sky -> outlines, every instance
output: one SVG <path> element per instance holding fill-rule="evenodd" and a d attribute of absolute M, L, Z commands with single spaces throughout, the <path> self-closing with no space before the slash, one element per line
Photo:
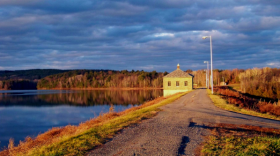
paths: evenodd
<path fill-rule="evenodd" d="M 203 0 L 87 0 L 0 0 L 0 70 L 43 69 L 100 69 L 125 70 L 166 71 L 170 72 L 176 69 L 178 62 L 183 70 L 191 69 L 195 70 L 207 68 L 203 61 L 210 61 L 210 38 L 203 40 L 202 36 L 212 36 L 213 52 L 213 69 L 230 69 L 239 68 L 244 69 L 258 67 L 265 67 L 280 68 L 280 0 L 215 0 L 209 1 Z"/>

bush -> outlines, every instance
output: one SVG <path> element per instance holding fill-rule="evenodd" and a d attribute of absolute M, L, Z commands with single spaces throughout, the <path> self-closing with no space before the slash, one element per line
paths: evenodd
<path fill-rule="evenodd" d="M 228 89 L 228 87 L 217 87 L 213 89 L 216 94 L 222 95 L 223 98 L 226 99 L 228 103 L 233 104 L 242 108 L 243 108 L 259 112 L 264 113 L 268 113 L 273 115 L 280 116 L 280 105 L 279 101 L 277 105 L 276 101 L 275 103 L 267 102 L 252 98 L 245 95 L 239 92 Z"/>

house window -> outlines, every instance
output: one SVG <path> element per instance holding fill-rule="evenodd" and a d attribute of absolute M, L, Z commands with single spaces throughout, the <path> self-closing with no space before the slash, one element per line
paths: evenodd
<path fill-rule="evenodd" d="M 171 86 L 171 81 L 168 81 L 168 86 Z"/>
<path fill-rule="evenodd" d="M 184 86 L 188 86 L 188 81 L 185 81 L 184 84 Z"/>
<path fill-rule="evenodd" d="M 176 81 L 176 86 L 179 86 L 179 81 Z"/>

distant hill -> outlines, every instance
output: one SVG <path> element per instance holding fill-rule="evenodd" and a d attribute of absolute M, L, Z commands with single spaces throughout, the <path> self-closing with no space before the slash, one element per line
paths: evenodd
<path fill-rule="evenodd" d="M 11 90 L 18 90 L 33 89 L 37 89 L 37 84 L 38 80 L 44 77 L 51 75 L 66 72 L 70 70 L 47 69 L 31 69 L 29 70 L 17 70 L 13 71 L 9 70 L 0 71 L 0 89 Z"/>
<path fill-rule="evenodd" d="M 13 71 L 9 70 L 0 71 L 0 80 L 27 80 L 32 81 L 37 80 L 43 78 L 47 76 L 61 73 L 66 72 L 71 70 L 67 70 L 49 69 L 31 69 L 29 70 L 17 70 Z"/>

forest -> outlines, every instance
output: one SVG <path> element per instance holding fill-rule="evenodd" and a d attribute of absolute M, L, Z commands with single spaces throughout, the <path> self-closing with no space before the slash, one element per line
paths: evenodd
<path fill-rule="evenodd" d="M 163 73 L 159 73 L 155 71 L 150 72 L 140 71 L 133 71 L 135 70 L 129 71 L 125 70 L 119 71 L 102 71 L 80 70 L 74 70 L 76 71 L 71 71 L 54 75 L 48 76 L 40 80 L 37 85 L 37 89 L 58 89 L 81 88 L 120 88 L 142 88 L 146 87 L 161 88 L 163 85 L 163 76 L 167 74 L 167 72 Z"/>
<path fill-rule="evenodd" d="M 33 89 L 37 89 L 37 82 L 41 79 L 48 76 L 66 72 L 71 71 L 73 70 L 68 70 L 48 69 L 31 69 L 29 70 L 19 70 L 11 71 L 5 70 L 0 71 L 0 90 L 24 90 L 29 89 L 27 90 Z M 102 71 L 100 70 L 92 70 L 95 71 Z"/>
<path fill-rule="evenodd" d="M 225 81 L 225 83 L 230 84 L 240 84 L 240 90 L 243 94 L 244 93 L 265 98 L 276 99 L 280 99 L 280 69 L 276 68 L 273 68 L 266 67 L 262 68 L 256 68 L 244 70 L 243 69 L 223 70 L 213 70 L 213 80 L 214 86 L 218 85 L 222 82 Z M 203 70 L 197 70 L 199 71 L 194 71 L 191 73 L 195 76 L 194 79 L 194 83 L 201 87 L 205 86 L 206 82 L 206 72 Z"/>
<path fill-rule="evenodd" d="M 66 70 L 50 69 L 32 69 L 28 70 L 14 70 L 16 71 L 8 70 L 4 70 L 0 71 L 0 80 L 27 80 L 32 81 L 40 79 L 50 75 L 61 73 L 69 71 L 70 70 Z"/>
<path fill-rule="evenodd" d="M 37 89 L 37 82 L 28 80 L 2 80 L 4 81 L 0 81 L 0 90 L 18 90 L 33 89 Z"/>
<path fill-rule="evenodd" d="M 61 73 L 69 71 L 69 70 L 48 69 L 31 69 L 29 70 L 14 70 L 16 71 L 8 70 L 4 70 L 0 71 L 0 90 L 16 90 L 33 89 L 37 89 L 37 81 L 40 79 L 50 75 Z"/>
<path fill-rule="evenodd" d="M 63 89 L 86 88 L 162 88 L 163 77 L 169 73 L 167 72 L 158 72 L 154 71 L 150 72 L 134 70 L 130 71 L 124 70 L 120 71 L 108 70 L 69 70 L 65 71 L 61 70 L 54 70 L 49 70 L 6 71 L 0 71 L 0 89 Z M 263 68 L 244 69 L 220 70 L 217 69 L 213 70 L 213 80 L 214 86 L 220 85 L 222 81 L 228 84 L 240 84 L 240 92 L 256 96 L 273 99 L 280 99 L 280 69 L 265 67 Z M 205 87 L 206 83 L 206 70 L 201 70 L 193 71 L 189 69 L 185 71 L 194 75 L 194 84 L 198 87 Z"/>
<path fill-rule="evenodd" d="M 240 83 L 241 88 L 242 92 L 257 96 L 260 96 L 265 98 L 280 99 L 280 69 L 274 68 L 266 68 L 268 67 L 260 69 L 259 68 L 249 69 L 239 75 Z"/>
<path fill-rule="evenodd" d="M 222 70 L 214 69 L 213 72 L 213 82 L 214 86 L 218 85 L 222 82 L 225 81 L 225 83 L 230 84 L 235 84 L 240 83 L 239 74 L 244 72 L 246 70 L 240 69 L 235 69 L 231 70 L 225 69 L 227 70 Z M 187 72 L 192 73 L 190 74 L 194 75 L 194 84 L 197 84 L 198 87 L 204 87 L 206 84 L 206 71 L 202 70 L 192 71 L 191 70 L 187 70 Z M 209 79 L 210 81 L 210 77 L 209 75 Z M 209 72 L 210 74 L 210 69 Z"/>
<path fill-rule="evenodd" d="M 76 71 L 71 71 L 54 75 L 48 76 L 42 79 L 38 83 L 37 88 L 40 89 L 69 88 L 106 88 L 113 87 L 132 88 L 139 87 L 137 88 L 149 87 L 158 88 L 162 88 L 163 84 L 162 85 L 163 77 L 169 73 L 165 72 L 163 73 L 154 71 L 150 72 L 140 71 L 133 71 L 135 70 L 129 71 L 125 70 L 119 71 L 101 71 L 79 70 L 74 70 Z M 226 82 L 231 84 L 240 83 L 239 76 L 240 72 L 241 73 L 245 71 L 240 69 L 226 70 L 217 70 L 217 69 L 213 71 L 214 75 L 214 85 L 218 85 L 222 80 L 224 78 Z M 194 84 L 197 84 L 198 87 L 202 87 L 205 86 L 206 75 L 204 70 L 198 70 L 196 71 L 189 70 L 185 71 L 195 76 L 194 77 Z"/>

